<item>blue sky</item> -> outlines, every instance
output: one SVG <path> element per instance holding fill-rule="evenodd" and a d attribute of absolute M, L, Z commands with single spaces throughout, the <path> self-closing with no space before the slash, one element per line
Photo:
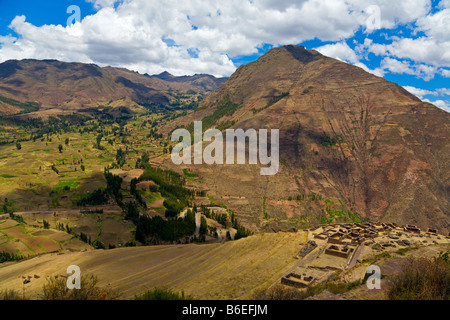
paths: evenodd
<path fill-rule="evenodd" d="M 209 73 L 218 76 L 230 76 L 238 66 L 255 60 L 272 47 L 289 44 L 300 44 L 309 49 L 315 49 L 328 56 L 345 61 L 401 85 L 420 98 L 448 111 L 450 104 L 450 0 L 417 0 L 399 1 L 377 0 L 281 0 L 277 1 L 263 0 L 186 0 L 182 1 L 170 0 L 163 1 L 141 0 L 76 0 L 40 1 L 0 0 L 0 62 L 12 59 L 34 58 L 39 59 L 55 59 L 124 67 L 143 73 L 155 74 L 166 70 L 176 75 L 200 73 Z M 80 21 L 74 24 L 66 24 L 73 12 L 67 13 L 67 8 L 72 5 L 79 7 Z"/>

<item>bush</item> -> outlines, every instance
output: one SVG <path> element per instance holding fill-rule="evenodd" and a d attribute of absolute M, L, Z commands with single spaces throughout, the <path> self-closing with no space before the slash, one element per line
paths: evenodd
<path fill-rule="evenodd" d="M 11 253 L 3 251 L 0 251 L 0 263 L 2 263 L 8 261 L 18 261 L 24 259 L 25 257 L 20 254 Z"/>
<path fill-rule="evenodd" d="M 162 241 L 168 241 L 172 242 L 189 235 L 192 235 L 195 231 L 196 227 L 195 220 L 195 214 L 189 210 L 184 219 L 165 220 L 159 216 L 156 216 L 152 218 L 144 215 L 140 216 L 136 224 L 136 232 L 135 236 L 136 240 L 144 244 L 158 244 Z"/>
<path fill-rule="evenodd" d="M 80 200 L 77 201 L 77 205 L 79 206 L 96 205 L 100 205 L 108 203 L 109 196 L 106 192 L 106 191 L 100 188 L 97 189 L 91 193 L 86 195 L 83 195 Z"/>
<path fill-rule="evenodd" d="M 437 258 L 430 259 L 424 258 L 408 259 L 402 267 L 401 272 L 393 276 L 390 281 L 390 286 L 387 292 L 388 298 L 392 300 L 448 300 L 450 297 L 450 264 L 447 258 L 448 254 L 442 254 Z"/>
<path fill-rule="evenodd" d="M 139 296 L 135 296 L 135 300 L 193 300 L 193 296 L 185 296 L 184 292 L 178 293 L 171 290 L 165 289 L 156 288 L 147 291 Z"/>
<path fill-rule="evenodd" d="M 278 284 L 271 288 L 264 290 L 257 290 L 253 296 L 253 300 L 302 300 L 305 298 L 305 294 L 297 289 L 284 286 L 285 285 Z"/>
<path fill-rule="evenodd" d="M 101 288 L 97 287 L 98 280 L 97 277 L 91 274 L 81 275 L 81 289 L 67 289 L 67 279 L 63 277 L 56 278 L 52 277 L 48 278 L 46 284 L 44 284 L 42 298 L 44 300 L 116 300 L 120 297 L 118 293 L 107 288 Z"/>
<path fill-rule="evenodd" d="M 6 289 L 1 291 L 0 292 L 0 300 L 23 300 L 23 296 L 20 292 L 13 290 Z"/>
<path fill-rule="evenodd" d="M 104 243 L 98 240 L 96 240 L 92 242 L 92 246 L 96 249 L 106 249 L 106 247 Z"/>
<path fill-rule="evenodd" d="M 26 223 L 23 217 L 19 215 L 15 215 L 14 213 L 10 212 L 9 214 L 10 218 L 16 221 L 16 222 L 25 224 Z"/>

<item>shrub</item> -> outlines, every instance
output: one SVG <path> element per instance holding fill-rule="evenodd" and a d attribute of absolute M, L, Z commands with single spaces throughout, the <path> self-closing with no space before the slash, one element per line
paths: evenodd
<path fill-rule="evenodd" d="M 19 215 L 15 215 L 14 213 L 10 212 L 9 214 L 10 218 L 18 222 L 19 223 L 24 223 L 24 224 L 26 223 L 23 217 Z"/>
<path fill-rule="evenodd" d="M 24 259 L 25 257 L 20 254 L 11 253 L 3 251 L 0 251 L 0 263 L 2 263 L 8 261 L 18 261 Z"/>
<path fill-rule="evenodd" d="M 0 291 L 0 300 L 23 300 L 23 295 L 18 292 L 18 291 L 7 289 Z"/>
<path fill-rule="evenodd" d="M 135 300 L 193 300 L 193 296 L 185 296 L 184 291 L 181 291 L 181 293 L 173 292 L 172 290 L 168 289 L 155 288 L 147 291 L 139 296 L 135 296 Z"/>
<path fill-rule="evenodd" d="M 271 288 L 264 290 L 257 290 L 253 296 L 253 300 L 302 300 L 305 298 L 305 294 L 297 289 L 284 286 L 285 285 L 278 284 Z"/>
<path fill-rule="evenodd" d="M 63 277 L 56 278 L 52 277 L 48 278 L 46 284 L 44 284 L 42 298 L 44 300 L 116 300 L 120 297 L 118 293 L 108 288 L 99 288 L 97 285 L 98 281 L 97 277 L 91 274 L 81 275 L 81 289 L 67 289 L 67 279 Z"/>
<path fill-rule="evenodd" d="M 100 205 L 104 204 L 108 202 L 109 197 L 106 191 L 100 188 L 98 188 L 91 193 L 86 195 L 84 195 L 77 201 L 77 205 L 79 206 L 94 205 Z"/>
<path fill-rule="evenodd" d="M 388 298 L 392 300 L 448 300 L 450 297 L 450 264 L 447 259 L 442 258 L 447 256 L 442 254 L 437 258 L 430 259 L 424 258 L 409 258 L 403 266 L 401 272 L 393 276 L 390 281 L 390 286 L 387 292 Z"/>

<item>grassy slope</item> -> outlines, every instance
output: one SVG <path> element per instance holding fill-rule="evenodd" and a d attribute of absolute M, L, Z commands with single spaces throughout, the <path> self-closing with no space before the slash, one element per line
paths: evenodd
<path fill-rule="evenodd" d="M 0 290 L 6 288 L 22 290 L 22 276 L 38 274 L 39 279 L 32 279 L 26 290 L 28 297 L 35 298 L 40 291 L 46 276 L 64 274 L 68 266 L 74 264 L 80 266 L 82 272 L 98 275 L 100 286 L 110 285 L 121 292 L 123 298 L 129 298 L 155 286 L 169 288 L 177 291 L 182 290 L 198 299 L 241 299 L 250 298 L 255 289 L 267 287 L 275 282 L 297 262 L 293 257 L 300 248 L 299 243 L 304 243 L 306 239 L 306 232 L 292 233 L 261 234 L 236 241 L 205 245 L 181 245 L 138 247 L 70 253 L 60 255 L 52 254 L 45 255 L 17 263 L 6 263 L 0 267 Z"/>

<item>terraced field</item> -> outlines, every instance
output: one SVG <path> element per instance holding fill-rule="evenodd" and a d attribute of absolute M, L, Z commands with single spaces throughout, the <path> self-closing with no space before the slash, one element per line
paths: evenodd
<path fill-rule="evenodd" d="M 91 130 L 86 132 L 81 129 L 78 131 L 55 133 L 38 139 L 20 142 L 20 149 L 14 144 L 0 145 L 0 215 L 6 198 L 12 211 L 25 211 L 64 208 L 76 208 L 76 201 L 83 195 L 105 185 L 105 180 L 103 175 L 104 169 L 116 161 L 116 152 L 120 148 L 126 152 L 126 162 L 123 168 L 128 172 L 116 168 L 115 173 L 124 175 L 124 181 L 127 185 L 132 178 L 139 176 L 142 171 L 134 169 L 137 158 L 142 155 L 143 151 L 148 152 L 153 162 L 160 162 L 162 158 L 170 156 L 163 152 L 163 147 L 160 141 L 148 137 L 150 125 L 146 126 L 141 123 L 155 118 L 151 115 L 142 117 L 135 121 L 131 120 L 124 127 L 128 134 L 122 136 L 112 133 L 119 130 L 118 124 L 109 124 L 101 126 L 102 136 L 100 143 L 101 148 L 95 145 L 100 133 L 96 128 L 100 126 L 94 120 L 81 128 Z M 25 130 L 6 126 L 0 133 L 0 137 L 11 139 L 16 138 L 29 138 L 31 134 Z M 59 145 L 63 145 L 60 153 Z"/>
<path fill-rule="evenodd" d="M 37 225 L 20 224 L 13 220 L 0 220 L 0 252 L 2 251 L 21 254 L 22 256 L 26 257 L 44 253 L 53 252 L 66 249 L 77 250 L 87 249 L 89 246 L 79 240 L 74 238 L 69 234 L 65 232 L 56 230 L 46 230 Z"/>
<path fill-rule="evenodd" d="M 306 240 L 307 232 L 260 234 L 239 240 L 212 244 L 164 245 L 158 246 L 119 248 L 111 250 L 98 250 L 60 254 L 46 254 L 25 261 L 5 263 L 0 269 L 0 289 L 8 289 L 22 290 L 22 276 L 36 275 L 40 278 L 32 278 L 26 289 L 27 298 L 38 298 L 46 277 L 66 274 L 67 267 L 74 264 L 80 267 L 82 273 L 92 273 L 98 277 L 100 287 L 109 285 L 113 289 L 117 289 L 121 294 L 121 298 L 131 298 L 147 289 L 155 287 L 163 287 L 175 290 L 182 290 L 198 299 L 250 299 L 255 290 L 268 287 L 274 283 L 298 261 L 293 258 Z"/>

